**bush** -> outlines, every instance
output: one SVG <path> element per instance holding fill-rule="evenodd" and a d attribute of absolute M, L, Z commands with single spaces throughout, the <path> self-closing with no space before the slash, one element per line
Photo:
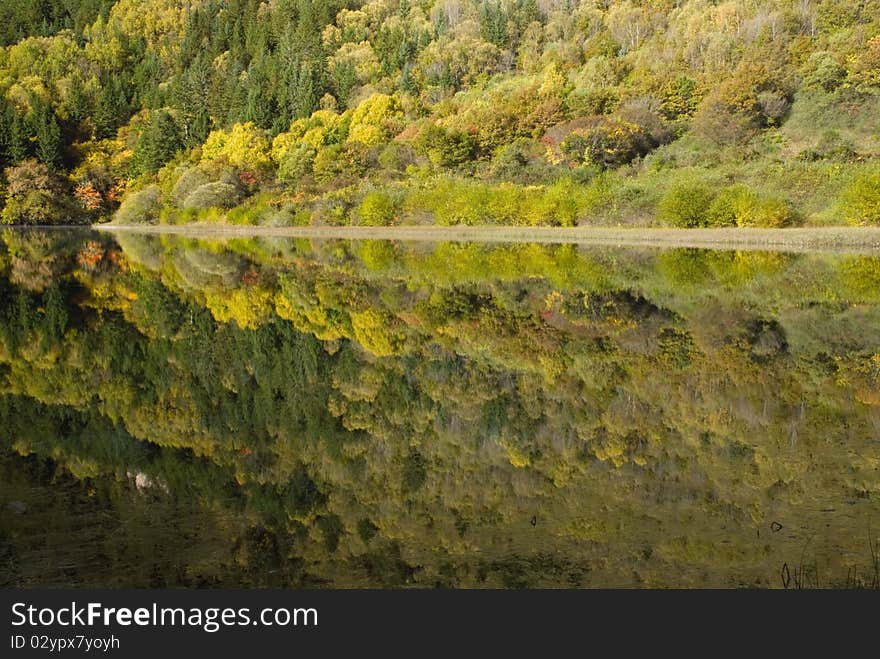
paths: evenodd
<path fill-rule="evenodd" d="M 210 182 L 208 174 L 198 168 L 186 168 L 177 180 L 174 185 L 171 192 L 171 197 L 176 205 L 182 206 L 189 195 L 198 188 Z"/>
<path fill-rule="evenodd" d="M 791 225 L 795 222 L 796 214 L 788 201 L 778 197 L 768 196 L 761 196 L 753 190 L 744 185 L 735 185 L 724 189 L 716 198 L 710 207 L 707 216 L 707 226 L 734 226 L 772 228 L 779 228 Z"/>
<path fill-rule="evenodd" d="M 254 172 L 262 176 L 267 176 L 271 171 L 273 166 L 270 151 L 270 144 L 264 132 L 251 122 L 236 124 L 228 131 L 218 130 L 211 132 L 202 148 L 202 160 L 206 162 L 219 162 L 233 167 L 237 169 Z"/>
<path fill-rule="evenodd" d="M 825 92 L 832 92 L 842 84 L 846 77 L 846 68 L 839 63 L 832 53 L 825 51 L 820 51 L 811 54 L 802 67 L 803 84 L 806 89 L 819 89 Z"/>
<path fill-rule="evenodd" d="M 156 223 L 161 205 L 160 201 L 161 195 L 158 187 L 154 185 L 139 191 L 127 194 L 114 217 L 115 222 L 122 224 Z"/>
<path fill-rule="evenodd" d="M 756 197 L 755 201 L 741 216 L 737 217 L 737 225 L 748 227 L 780 228 L 792 225 L 796 220 L 796 213 L 788 201 L 778 197 Z"/>
<path fill-rule="evenodd" d="M 281 181 L 298 181 L 304 177 L 311 175 L 316 154 L 316 150 L 305 142 L 299 142 L 285 152 L 279 164 L 278 173 L 278 179 Z"/>
<path fill-rule="evenodd" d="M 237 187 L 229 183 L 217 181 L 204 184 L 200 186 L 187 196 L 182 205 L 183 209 L 232 208 L 240 201 L 241 196 Z"/>
<path fill-rule="evenodd" d="M 764 103 L 771 112 L 783 114 L 786 109 L 784 95 L 774 87 L 765 66 L 754 66 L 744 61 L 734 73 L 726 78 L 703 99 L 694 119 L 694 128 L 697 134 L 721 146 L 742 144 L 751 139 L 770 117 L 765 115 L 761 100 L 758 96 L 760 92 L 777 92 L 777 95 L 765 94 Z"/>
<path fill-rule="evenodd" d="M 408 166 L 414 164 L 415 161 L 413 149 L 409 145 L 395 141 L 391 141 L 381 152 L 378 157 L 378 164 L 384 169 L 388 171 L 399 172 L 404 172 Z"/>
<path fill-rule="evenodd" d="M 380 191 L 372 191 L 366 194 L 357 210 L 357 216 L 360 224 L 367 226 L 386 226 L 392 224 L 396 216 L 396 205 L 391 197 L 387 193 Z"/>
<path fill-rule="evenodd" d="M 658 207 L 658 217 L 664 222 L 676 227 L 686 228 L 703 227 L 709 225 L 709 210 L 715 198 L 715 193 L 712 187 L 702 181 L 688 180 L 680 180 L 671 186 L 661 200 Z"/>
<path fill-rule="evenodd" d="M 565 137 L 560 144 L 561 150 L 569 162 L 574 165 L 578 165 L 584 163 L 587 159 L 588 142 L 585 136 L 578 132 L 572 132 Z"/>
<path fill-rule="evenodd" d="M 569 179 L 562 179 L 545 189 L 536 204 L 532 204 L 531 212 L 527 214 L 530 224 L 545 224 L 555 226 L 575 226 L 578 218 L 586 205 L 584 192 Z"/>
<path fill-rule="evenodd" d="M 399 101 L 395 97 L 382 94 L 374 94 L 358 105 L 351 114 L 351 120 L 347 139 L 351 142 L 359 142 L 368 146 L 379 145 L 399 130 L 403 116 Z"/>
<path fill-rule="evenodd" d="M 586 155 L 589 161 L 604 168 L 614 168 L 628 163 L 649 153 L 657 144 L 645 130 L 637 124 L 619 119 L 605 121 L 587 131 L 584 135 L 586 143 Z"/>
<path fill-rule="evenodd" d="M 553 167 L 547 163 L 543 157 L 545 149 L 537 141 L 526 138 L 518 138 L 514 142 L 499 149 L 493 159 L 491 173 L 495 179 L 535 184 L 553 177 Z"/>
<path fill-rule="evenodd" d="M 413 144 L 416 151 L 427 156 L 433 165 L 440 167 L 451 167 L 472 161 L 476 157 L 478 149 L 475 137 L 469 133 L 458 131 L 449 131 L 430 122 L 419 134 Z"/>
<path fill-rule="evenodd" d="M 868 170 L 861 172 L 844 190 L 841 197 L 841 205 L 844 216 L 849 223 L 860 225 L 880 225 L 880 166 L 875 166 Z"/>
<path fill-rule="evenodd" d="M 726 188 L 720 192 L 707 210 L 706 226 L 736 226 L 754 205 L 756 198 L 755 193 L 747 187 L 742 185 L 734 185 Z"/>
<path fill-rule="evenodd" d="M 316 181 L 323 183 L 328 183 L 338 178 L 357 178 L 363 175 L 368 167 L 368 147 L 359 142 L 352 142 L 342 145 L 331 145 L 318 151 L 313 164 L 313 170 Z"/>
<path fill-rule="evenodd" d="M 509 183 L 494 185 L 478 181 L 462 179 L 454 180 L 441 179 L 432 184 L 429 188 L 410 190 L 406 202 L 407 210 L 413 213 L 428 212 L 432 214 L 437 224 L 445 226 L 456 225 L 481 225 L 492 224 L 521 226 L 528 225 L 573 226 L 586 211 L 594 207 L 589 188 L 579 185 L 566 177 L 547 187 L 524 187 Z"/>
<path fill-rule="evenodd" d="M 852 142 L 847 138 L 834 129 L 824 131 L 813 148 L 806 149 L 798 155 L 799 159 L 807 161 L 835 160 L 849 162 L 857 159 L 858 154 Z"/>

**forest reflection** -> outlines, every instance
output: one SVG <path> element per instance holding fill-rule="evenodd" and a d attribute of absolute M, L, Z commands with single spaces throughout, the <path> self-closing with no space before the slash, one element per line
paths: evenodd
<path fill-rule="evenodd" d="M 241 238 L 217 241 L 154 235 L 5 230 L 0 258 L 0 586 L 322 586 L 326 587 L 877 586 L 880 481 L 880 259 L 869 256 L 692 250 L 595 249 L 566 245 L 360 242 Z"/>

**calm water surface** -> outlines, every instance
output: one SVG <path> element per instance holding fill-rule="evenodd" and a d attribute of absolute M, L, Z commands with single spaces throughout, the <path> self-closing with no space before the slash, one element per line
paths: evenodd
<path fill-rule="evenodd" d="M 631 587 L 774 587 L 877 586 L 880 527 L 880 259 L 871 256 L 728 251 L 585 248 L 569 245 L 359 242 L 237 238 L 223 242 L 179 237 L 6 230 L 0 250 L 0 586 Z"/>

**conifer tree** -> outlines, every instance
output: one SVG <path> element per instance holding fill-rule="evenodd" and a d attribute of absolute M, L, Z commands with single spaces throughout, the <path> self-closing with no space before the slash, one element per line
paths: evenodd
<path fill-rule="evenodd" d="M 132 167 L 135 174 L 151 173 L 156 171 L 172 158 L 183 145 L 178 127 L 171 115 L 166 110 L 159 110 L 153 114 L 141 134 L 134 153 Z"/>
<path fill-rule="evenodd" d="M 61 128 L 54 113 L 46 106 L 39 112 L 36 128 L 36 154 L 39 160 L 51 168 L 56 170 L 61 168 L 63 163 L 63 145 Z"/>

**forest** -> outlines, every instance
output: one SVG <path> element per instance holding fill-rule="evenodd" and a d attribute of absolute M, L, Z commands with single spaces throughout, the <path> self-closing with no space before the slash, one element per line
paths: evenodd
<path fill-rule="evenodd" d="M 162 236 L 6 229 L 0 249 L 0 586 L 668 587 L 879 587 L 880 471 L 880 259 L 874 256 L 695 250 L 621 250 L 536 245 L 420 244 L 239 238 L 221 242 Z"/>
<path fill-rule="evenodd" d="M 249 225 L 519 224 L 523 225 L 730 226 L 880 225 L 880 0 L 131 0 L 45 0 L 0 6 L 0 221 L 7 224 L 154 223 L 220 222 Z"/>

